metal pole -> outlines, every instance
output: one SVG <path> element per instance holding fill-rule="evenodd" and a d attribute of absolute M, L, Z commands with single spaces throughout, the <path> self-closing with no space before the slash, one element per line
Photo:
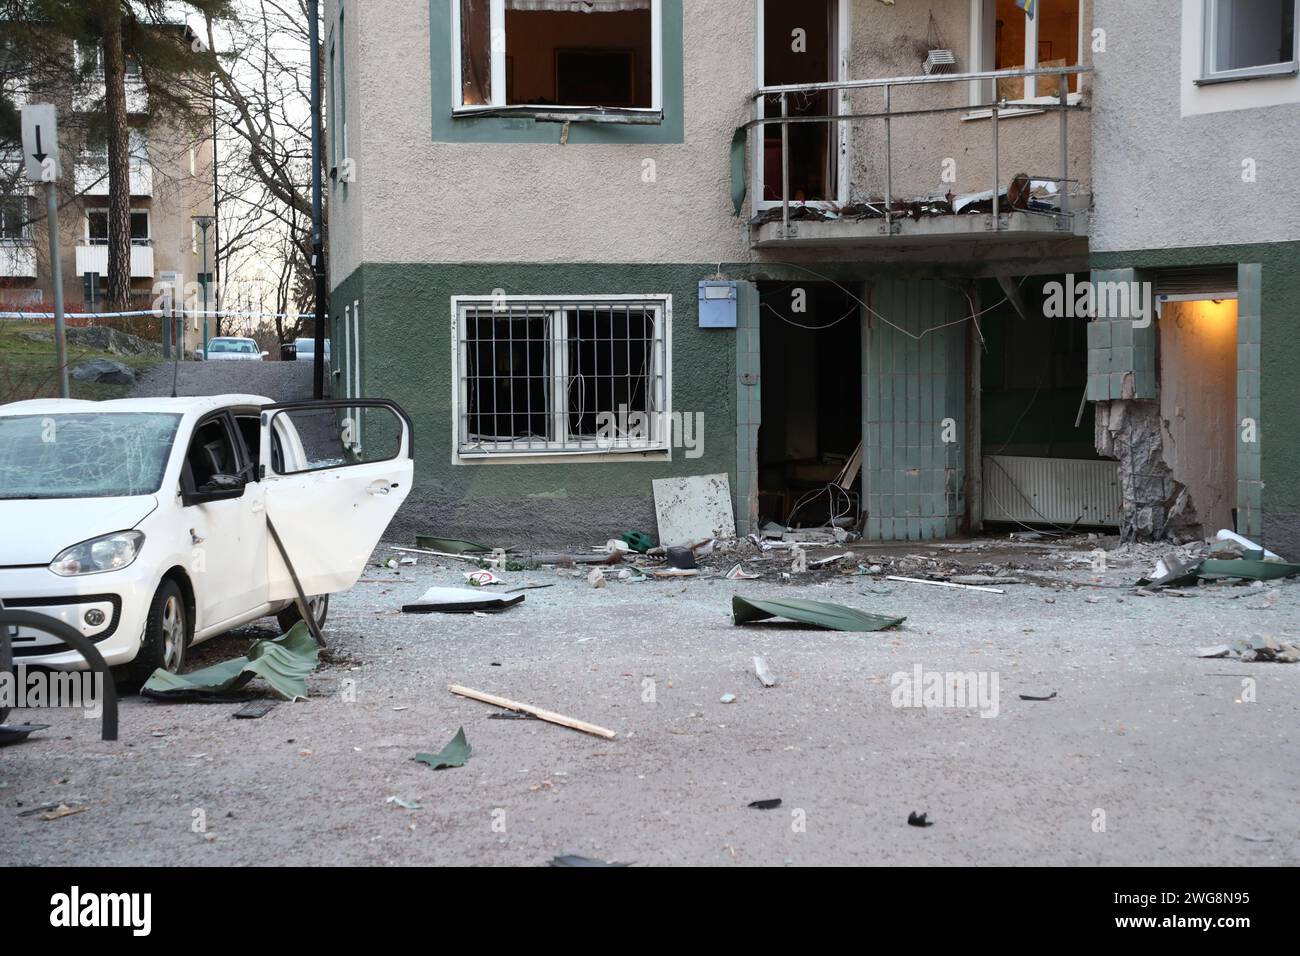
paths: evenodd
<path fill-rule="evenodd" d="M 1061 174 L 1062 179 L 1060 186 L 1059 207 L 1062 214 L 1068 214 L 1070 204 L 1068 191 L 1069 187 L 1068 126 L 1068 94 L 1069 84 L 1067 75 L 1063 73 L 1060 77 L 1060 87 L 1059 91 L 1060 105 L 1060 126 Z"/>
<path fill-rule="evenodd" d="M 889 114 L 891 110 L 891 86 L 885 85 L 884 91 L 885 131 L 886 163 L 885 206 L 885 221 L 887 225 L 890 221 L 892 204 L 892 128 Z"/>
<path fill-rule="evenodd" d="M 58 207 L 55 181 L 46 182 L 47 217 L 53 286 L 55 321 L 55 333 L 56 359 L 59 377 L 60 398 L 70 398 L 67 356 L 63 285 L 58 222 Z"/>
<path fill-rule="evenodd" d="M 208 226 L 205 222 L 202 226 L 203 240 L 203 267 L 204 271 L 203 294 L 203 307 L 204 311 L 202 343 L 203 353 L 206 359 L 207 354 L 209 334 L 209 286 L 211 279 L 209 271 Z"/>
<path fill-rule="evenodd" d="M 782 137 L 782 186 L 783 208 L 783 236 L 788 238 L 790 225 L 789 214 L 789 123 L 784 121 L 788 119 L 788 102 L 787 95 L 783 93 L 781 97 L 781 113 L 783 120 L 781 129 Z"/>
<path fill-rule="evenodd" d="M 308 0 L 311 94 L 312 152 L 312 266 L 314 275 L 315 313 L 315 341 L 313 395 L 318 400 L 323 398 L 325 375 L 324 358 L 327 290 L 324 259 L 321 166 L 322 158 L 321 128 L 322 114 L 319 45 L 319 0 Z"/>
<path fill-rule="evenodd" d="M 993 179 L 993 199 L 992 204 L 993 226 L 994 230 L 1000 230 L 1000 181 L 999 158 L 999 109 L 997 103 L 994 103 L 991 113 L 991 123 L 993 155 L 992 159 Z"/>

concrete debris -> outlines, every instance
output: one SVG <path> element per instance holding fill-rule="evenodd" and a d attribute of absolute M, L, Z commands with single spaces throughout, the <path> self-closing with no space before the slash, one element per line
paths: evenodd
<path fill-rule="evenodd" d="M 587 582 L 592 588 L 599 589 L 607 586 L 607 581 L 602 570 L 598 568 L 593 568 L 587 576 Z"/>
<path fill-rule="evenodd" d="M 1300 663 L 1300 642 L 1283 642 L 1265 634 L 1248 640 L 1239 640 L 1230 646 L 1224 645 L 1202 648 L 1196 652 L 1196 656 L 1203 658 L 1232 658 L 1245 662 Z"/>
<path fill-rule="evenodd" d="M 769 670 L 765 658 L 757 656 L 754 659 L 754 671 L 756 676 L 762 685 L 768 688 L 775 686 L 776 682 Z"/>

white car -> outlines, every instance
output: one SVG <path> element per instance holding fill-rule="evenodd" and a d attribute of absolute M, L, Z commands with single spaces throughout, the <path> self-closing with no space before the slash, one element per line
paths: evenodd
<path fill-rule="evenodd" d="M 225 360 L 263 361 L 269 353 L 260 349 L 254 339 L 238 337 L 215 337 L 208 340 L 206 352 L 201 349 L 196 351 L 196 357 L 212 361 Z"/>
<path fill-rule="evenodd" d="M 296 361 L 314 361 L 315 353 L 315 338 L 306 337 L 294 339 L 295 357 Z M 324 359 L 328 363 L 331 357 L 330 339 L 326 338 L 324 342 Z"/>
<path fill-rule="evenodd" d="M 329 597 L 354 585 L 381 536 L 410 490 L 413 477 L 411 424 L 404 410 L 392 402 L 364 399 L 276 404 L 258 395 L 136 399 L 111 401 L 35 400 L 0 407 L 0 606 L 48 614 L 90 637 L 110 666 L 127 665 L 128 685 L 140 685 L 157 667 L 179 672 L 189 646 L 273 613 L 285 629 L 300 618 L 295 600 L 300 588 L 317 623 L 324 623 Z M 45 632 L 12 632 L 15 663 L 76 670 L 86 665 L 81 656 Z"/>

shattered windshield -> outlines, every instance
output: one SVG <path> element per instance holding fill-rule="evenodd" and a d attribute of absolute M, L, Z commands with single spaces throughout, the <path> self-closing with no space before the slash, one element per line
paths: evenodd
<path fill-rule="evenodd" d="M 181 416 L 173 414 L 135 413 L 83 413 L 0 417 L 0 499 L 120 497 L 153 494 L 159 489 Z"/>

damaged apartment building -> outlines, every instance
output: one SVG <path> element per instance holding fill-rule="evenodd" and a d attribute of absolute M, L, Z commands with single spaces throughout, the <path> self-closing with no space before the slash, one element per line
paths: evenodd
<path fill-rule="evenodd" d="M 509 541 L 567 539 L 654 527 L 653 479 L 726 474 L 739 529 L 834 523 L 880 541 L 936 540 L 995 528 L 1098 529 L 1133 538 L 1190 537 L 1232 527 L 1282 553 L 1300 554 L 1300 426 L 1290 409 L 1300 349 L 1300 206 L 1291 197 L 1300 169 L 1295 0 L 467 0 L 332 0 L 326 14 L 333 394 L 395 398 L 412 413 L 418 437 L 416 487 L 399 522 Z"/>

